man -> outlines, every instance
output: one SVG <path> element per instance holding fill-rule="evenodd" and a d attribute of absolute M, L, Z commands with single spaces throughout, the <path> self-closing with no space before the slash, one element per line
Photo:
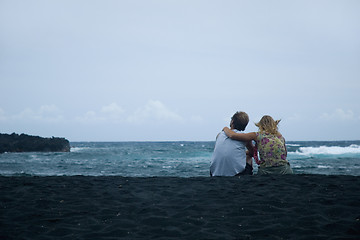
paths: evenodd
<path fill-rule="evenodd" d="M 248 175 L 252 175 L 253 169 L 252 164 L 253 146 L 251 142 L 244 142 L 230 139 L 222 130 L 217 136 L 214 151 L 212 157 L 212 163 L 210 167 L 210 176 L 231 176 Z M 233 131 L 237 132 L 244 131 L 249 121 L 249 116 L 244 112 L 236 112 L 233 116 L 230 123 L 230 127 Z M 246 148 L 249 150 L 247 155 Z"/>

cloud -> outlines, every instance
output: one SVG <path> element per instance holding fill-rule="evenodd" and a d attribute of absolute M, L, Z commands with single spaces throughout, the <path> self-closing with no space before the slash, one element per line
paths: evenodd
<path fill-rule="evenodd" d="M 113 121 L 118 122 L 124 119 L 124 114 L 125 110 L 120 106 L 116 103 L 111 103 L 111 104 L 101 107 L 100 111 L 91 110 L 87 111 L 84 115 L 76 117 L 75 120 L 80 122 L 87 123 L 93 123 L 102 122 L 102 123 L 110 121 L 115 122 Z"/>
<path fill-rule="evenodd" d="M 357 118 L 352 110 L 346 110 L 346 111 L 342 109 L 338 108 L 331 113 L 323 113 L 320 117 L 320 119 L 325 120 L 337 120 L 346 121 L 360 119 L 358 118 Z"/>
<path fill-rule="evenodd" d="M 11 119 L 16 120 L 31 120 L 46 121 L 50 122 L 57 121 L 65 120 L 62 114 L 62 112 L 57 106 L 53 105 L 42 105 L 38 110 L 34 110 L 30 108 L 27 108 L 19 113 L 15 115 L 10 117 Z"/>
<path fill-rule="evenodd" d="M 302 118 L 300 114 L 296 113 L 293 114 L 286 118 L 288 119 L 285 120 L 293 121 L 297 121 L 302 120 Z"/>
<path fill-rule="evenodd" d="M 202 117 L 198 115 L 194 116 L 191 116 L 190 121 L 197 123 L 199 123 L 203 122 L 203 117 Z"/>
<path fill-rule="evenodd" d="M 0 121 L 3 121 L 7 120 L 7 117 L 4 110 L 0 108 Z"/>
<path fill-rule="evenodd" d="M 146 121 L 151 121 L 155 122 L 160 121 L 175 121 L 179 122 L 184 121 L 182 117 L 176 113 L 168 109 L 161 101 L 155 100 L 149 100 L 144 106 L 140 107 L 136 110 L 130 114 L 126 114 L 127 112 L 124 108 L 116 103 L 112 103 L 101 108 L 100 111 L 95 111 L 93 110 L 89 111 L 82 116 L 76 118 L 77 121 L 90 123 L 101 122 L 132 123 L 142 123 Z"/>
<path fill-rule="evenodd" d="M 94 111 L 87 111 L 83 116 L 79 116 L 75 118 L 76 121 L 84 123 L 94 123 L 106 120 L 102 117 L 98 116 L 96 112 Z"/>
<path fill-rule="evenodd" d="M 144 107 L 142 107 L 137 110 L 131 115 L 127 118 L 128 121 L 132 123 L 137 123 L 150 120 L 163 121 L 175 121 L 180 122 L 184 120 L 181 116 L 170 110 L 160 101 L 156 100 L 149 100 Z"/>
<path fill-rule="evenodd" d="M 101 112 L 103 113 L 112 119 L 118 119 L 122 118 L 125 112 L 125 111 L 122 107 L 117 105 L 117 103 L 112 103 L 110 104 L 102 107 Z"/>

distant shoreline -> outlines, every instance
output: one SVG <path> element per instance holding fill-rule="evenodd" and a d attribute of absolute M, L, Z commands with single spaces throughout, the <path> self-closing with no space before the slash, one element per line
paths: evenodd
<path fill-rule="evenodd" d="M 14 133 L 10 134 L 0 134 L 0 153 L 11 152 L 70 152 L 70 143 L 67 139 L 63 138 L 54 137 L 50 138 L 44 138 L 39 136 L 35 136 L 24 134 L 19 134 Z"/>

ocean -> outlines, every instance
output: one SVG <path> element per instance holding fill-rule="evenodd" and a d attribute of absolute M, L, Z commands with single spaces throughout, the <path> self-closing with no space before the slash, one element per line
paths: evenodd
<path fill-rule="evenodd" d="M 71 151 L 64 153 L 43 153 L 39 152 L 21 153 L 8 153 L 0 154 L 0 176 L 72 176 L 76 175 L 95 176 L 153 177 L 169 176 L 178 177 L 196 177 L 209 176 L 209 169 L 215 142 L 187 142 L 71 142 Z M 288 159 L 295 173 L 300 174 L 349 175 L 360 176 L 360 141 L 287 141 Z M 254 162 L 254 172 L 256 175 L 257 167 Z"/>

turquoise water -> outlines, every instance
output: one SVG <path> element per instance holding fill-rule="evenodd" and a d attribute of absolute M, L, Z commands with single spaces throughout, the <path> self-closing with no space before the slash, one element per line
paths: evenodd
<path fill-rule="evenodd" d="M 71 152 L 65 153 L 8 153 L 0 154 L 0 175 L 10 176 L 19 175 L 53 176 L 70 175 L 79 175 L 94 176 L 111 175 L 137 177 L 166 176 L 183 177 L 209 176 L 209 168 L 215 142 L 71 142 Z M 313 142 L 287 142 L 288 159 L 295 173 L 304 174 L 349 175 L 360 176 L 360 141 Z M 255 174 L 258 167 L 254 167 Z"/>

